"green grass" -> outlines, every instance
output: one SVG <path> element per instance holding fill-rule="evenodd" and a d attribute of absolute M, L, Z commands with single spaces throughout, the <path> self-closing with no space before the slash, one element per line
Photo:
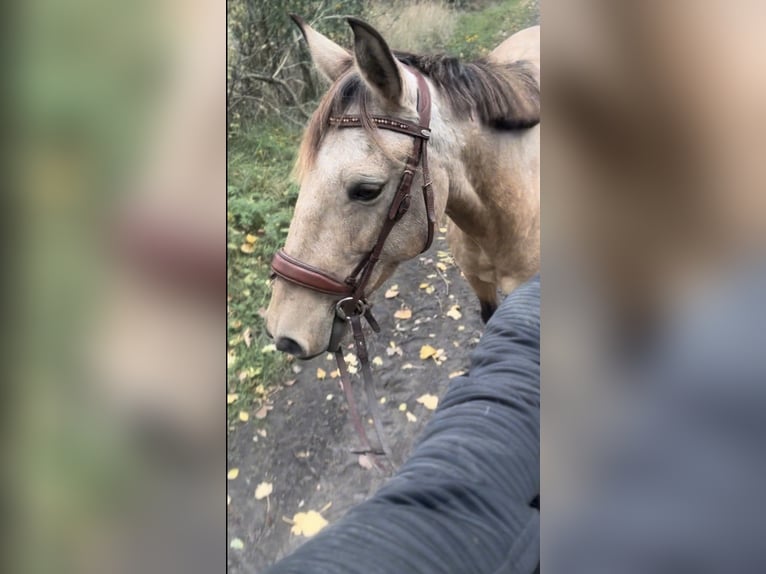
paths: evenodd
<path fill-rule="evenodd" d="M 228 327 L 228 392 L 238 394 L 239 398 L 229 406 L 230 419 L 240 410 L 246 409 L 263 401 L 275 384 L 288 375 L 287 362 L 281 354 L 263 350 L 270 342 L 265 334 L 264 322 L 258 311 L 267 306 L 269 295 L 268 278 L 270 257 L 284 242 L 297 193 L 297 186 L 293 184 L 290 175 L 300 136 L 298 131 L 276 122 L 263 122 L 250 127 L 229 140 L 228 174 L 227 245 L 228 271 L 227 323 Z M 252 337 L 248 347 L 246 331 Z"/>
<path fill-rule="evenodd" d="M 536 20 L 536 13 L 532 3 L 528 0 L 504 0 L 497 2 L 492 2 L 479 10 L 463 12 L 457 22 L 451 40 L 447 43 L 446 50 L 451 53 L 462 58 L 472 59 L 486 54 L 513 33 L 534 24 Z"/>

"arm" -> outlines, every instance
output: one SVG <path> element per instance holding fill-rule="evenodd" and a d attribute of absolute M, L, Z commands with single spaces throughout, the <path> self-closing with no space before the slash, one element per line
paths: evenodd
<path fill-rule="evenodd" d="M 539 512 L 531 503 L 539 494 L 539 333 L 540 282 L 538 277 L 509 295 L 490 321 L 480 343 L 472 355 L 470 374 L 454 379 L 408 461 L 374 496 L 352 509 L 346 515 L 268 570 L 268 574 L 363 573 L 367 574 L 436 573 L 533 572 L 539 563 Z"/>

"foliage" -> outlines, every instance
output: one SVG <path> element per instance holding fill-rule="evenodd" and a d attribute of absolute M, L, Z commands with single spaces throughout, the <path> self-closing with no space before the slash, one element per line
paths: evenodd
<path fill-rule="evenodd" d="M 271 256 L 284 241 L 297 193 L 297 187 L 289 178 L 299 139 L 299 130 L 272 120 L 243 132 L 231 141 L 228 163 L 228 204 L 227 215 L 228 237 L 227 253 L 229 370 L 229 390 L 240 394 L 239 400 L 230 406 L 231 413 L 254 402 L 266 400 L 266 381 L 276 381 L 286 373 L 286 362 L 279 353 L 268 352 L 269 341 L 265 335 L 264 322 L 259 313 L 267 304 L 269 295 L 268 276 Z"/>
<path fill-rule="evenodd" d="M 332 2 L 311 0 L 288 0 L 284 2 L 275 2 L 268 0 L 227 0 L 228 16 L 228 57 L 227 66 L 228 128 L 230 133 L 236 133 L 246 123 L 266 117 L 278 117 L 285 121 L 299 125 L 308 117 L 309 106 L 304 105 L 318 98 L 322 90 L 297 27 L 289 18 L 290 12 L 299 15 L 309 24 L 320 29 L 325 35 L 342 44 L 348 44 L 349 30 L 343 15 L 361 15 L 365 3 L 361 0 L 336 0 Z"/>
<path fill-rule="evenodd" d="M 470 59 L 485 55 L 510 35 L 524 28 L 534 24 L 538 18 L 537 2 L 530 0 L 503 0 L 499 2 L 483 3 L 488 5 L 482 9 L 464 13 L 457 22 L 452 38 L 447 44 L 447 51 L 463 58 Z"/>

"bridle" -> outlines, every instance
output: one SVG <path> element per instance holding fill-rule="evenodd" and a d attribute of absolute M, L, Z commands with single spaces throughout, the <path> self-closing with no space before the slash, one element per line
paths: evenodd
<path fill-rule="evenodd" d="M 372 449 L 358 415 L 350 385 L 348 370 L 340 347 L 334 351 L 341 375 L 342 386 L 348 403 L 352 420 L 363 443 L 363 452 L 374 458 L 374 454 L 385 454 L 390 456 L 378 414 L 367 350 L 361 323 L 361 317 L 365 318 L 376 333 L 380 330 L 366 299 L 366 288 L 389 235 L 395 225 L 407 212 L 411 204 L 411 189 L 416 169 L 421 165 L 423 180 L 422 192 L 427 216 L 427 233 L 423 253 L 432 245 L 436 220 L 432 187 L 428 165 L 427 145 L 430 135 L 431 98 L 427 83 L 419 71 L 409 68 L 416 78 L 418 87 L 418 123 L 390 117 L 373 115 L 369 118 L 377 128 L 398 132 L 413 137 L 413 149 L 407 160 L 395 195 L 388 210 L 375 244 L 343 281 L 320 269 L 290 256 L 281 249 L 275 254 L 271 266 L 274 275 L 299 286 L 322 293 L 339 297 L 335 305 L 336 318 L 351 323 L 358 358 L 361 365 L 365 389 L 376 430 L 383 452 Z M 363 118 L 359 115 L 330 116 L 330 124 L 342 129 L 364 127 Z"/>

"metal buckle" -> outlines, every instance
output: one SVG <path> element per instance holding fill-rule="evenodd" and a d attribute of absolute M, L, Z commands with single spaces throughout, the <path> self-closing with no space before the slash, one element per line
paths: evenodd
<path fill-rule="evenodd" d="M 343 320 L 350 320 L 350 316 L 359 316 L 364 315 L 367 310 L 367 306 L 365 302 L 350 296 L 339 300 L 336 304 L 336 315 Z M 353 304 L 354 308 L 349 309 L 349 304 Z"/>

